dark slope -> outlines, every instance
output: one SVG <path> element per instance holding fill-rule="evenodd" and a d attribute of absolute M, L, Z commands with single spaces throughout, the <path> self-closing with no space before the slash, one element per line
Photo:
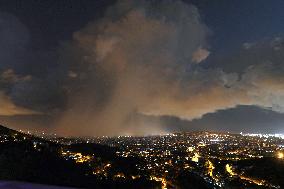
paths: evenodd
<path fill-rule="evenodd" d="M 135 162 L 139 161 L 138 159 L 117 157 L 115 153 L 115 149 L 97 144 L 83 144 L 63 145 L 55 143 L 10 129 L 0 125 L 0 180 L 20 181 L 45 184 L 49 185 L 66 186 L 80 188 L 125 188 L 123 189 L 132 188 L 142 189 L 153 188 L 160 185 L 159 184 L 142 178 L 135 180 L 130 179 L 120 180 L 112 180 L 113 176 L 119 172 L 124 172 L 126 176 L 138 171 L 135 166 Z M 74 151 L 74 153 L 81 153 L 85 155 L 95 156 L 95 161 L 83 163 L 78 163 L 71 159 L 67 159 L 62 156 L 62 150 Z M 110 173 L 110 177 L 102 178 L 92 174 L 94 168 L 105 164 L 110 162 L 112 165 Z"/>
<path fill-rule="evenodd" d="M 11 129 L 8 128 L 3 126 L 4 125 L 0 125 L 0 134 L 3 135 L 10 135 L 19 134 L 23 134 L 15 130 Z"/>

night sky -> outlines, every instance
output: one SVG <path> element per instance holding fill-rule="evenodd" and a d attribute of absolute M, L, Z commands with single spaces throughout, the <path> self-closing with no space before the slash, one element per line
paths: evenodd
<path fill-rule="evenodd" d="M 0 123 L 16 129 L 53 132 L 63 135 L 81 136 L 120 135 L 137 135 L 160 134 L 179 131 L 206 130 L 240 132 L 284 133 L 284 1 L 280 0 L 269 1 L 265 0 L 217 0 L 158 0 L 59 0 L 2 0 L 0 4 Z"/>

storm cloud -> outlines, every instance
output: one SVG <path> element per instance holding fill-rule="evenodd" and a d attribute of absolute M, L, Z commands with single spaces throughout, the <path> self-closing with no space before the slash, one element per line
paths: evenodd
<path fill-rule="evenodd" d="M 208 113 L 223 109 L 233 108 L 239 105 L 254 105 L 280 112 L 283 110 L 283 78 L 282 65 L 278 69 L 273 63 L 259 62 L 247 66 L 241 75 L 237 72 L 225 72 L 222 68 L 206 69 L 195 65 L 206 58 L 210 53 L 206 41 L 208 29 L 201 21 L 197 8 L 179 1 L 148 2 L 144 1 L 120 1 L 115 5 L 109 8 L 104 18 L 96 22 L 91 23 L 83 29 L 74 34 L 74 40 L 71 44 L 67 58 L 69 62 L 69 77 L 70 89 L 69 110 L 65 112 L 59 122 L 60 127 L 64 132 L 87 133 L 94 133 L 99 135 L 110 134 L 143 134 L 167 132 L 162 123 L 156 122 L 143 124 L 143 121 L 136 122 L 132 115 L 139 114 L 153 116 L 173 116 L 188 120 L 199 118 Z M 225 62 L 229 65 L 238 63 Z M 249 55 L 244 55 L 245 60 Z M 254 53 L 255 49 L 249 49 Z"/>
<path fill-rule="evenodd" d="M 71 90 L 70 110 L 65 113 L 60 123 L 65 131 L 65 125 L 69 126 L 75 123 L 73 129 L 85 132 L 91 131 L 100 134 L 106 134 L 122 132 L 134 134 L 144 134 L 152 132 L 160 133 L 163 128 L 159 125 L 154 125 L 145 126 L 144 133 L 134 133 L 138 130 L 129 121 L 133 113 L 151 114 L 155 111 L 169 110 L 170 103 L 164 104 L 164 98 L 168 98 L 178 103 L 180 92 L 185 91 L 181 87 L 183 80 L 194 61 L 192 60 L 195 53 L 206 46 L 206 36 L 207 28 L 201 21 L 197 8 L 179 1 L 148 2 L 144 1 L 120 1 L 115 5 L 109 8 L 104 18 L 94 23 L 91 23 L 82 30 L 75 33 L 71 49 L 81 56 L 74 58 L 76 62 L 70 64 L 70 72 L 75 77 L 70 77 L 70 83 L 85 83 L 78 88 L 76 84 Z M 76 125 L 82 125 L 83 120 L 89 120 L 86 129 L 79 129 Z M 175 109 L 172 105 L 170 109 Z M 84 112 L 82 116 L 79 112 Z"/>
<path fill-rule="evenodd" d="M 65 72 L 59 65 L 57 61 L 57 53 L 53 50 L 40 49 L 33 47 L 33 39 L 28 28 L 16 17 L 11 14 L 3 12 L 0 12 L 0 87 L 1 99 L 0 108 L 0 115 L 10 115 L 45 114 L 61 109 L 64 103 L 63 90 L 60 81 L 64 80 L 61 72 Z"/>
<path fill-rule="evenodd" d="M 0 115 L 33 114 L 47 115 L 55 131 L 63 135 L 120 135 L 125 134 L 136 135 L 157 134 L 169 132 L 166 122 L 151 117 L 168 117 L 189 120 L 200 118 L 206 114 L 233 108 L 240 105 L 255 106 L 284 114 L 284 69 L 283 56 L 284 52 L 283 39 L 279 37 L 258 42 L 249 42 L 228 57 L 212 63 L 211 67 L 205 67 L 202 63 L 210 64 L 207 60 L 214 51 L 208 43 L 208 36 L 210 29 L 203 23 L 198 9 L 194 6 L 181 1 L 166 0 L 160 1 L 138 1 L 122 0 L 109 7 L 101 19 L 97 19 L 73 34 L 73 40 L 63 42 L 58 48 L 56 52 L 45 52 L 27 53 L 35 61 L 23 63 L 27 69 L 22 69 L 20 74 L 13 68 L 14 59 L 7 62 L 13 62 L 2 68 L 0 96 Z"/>

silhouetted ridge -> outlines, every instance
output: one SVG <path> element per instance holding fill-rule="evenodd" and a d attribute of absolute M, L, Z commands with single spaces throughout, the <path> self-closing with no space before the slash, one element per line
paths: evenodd
<path fill-rule="evenodd" d="M 2 125 L 0 125 L 0 134 L 12 134 L 21 133 L 17 131 L 9 128 Z"/>

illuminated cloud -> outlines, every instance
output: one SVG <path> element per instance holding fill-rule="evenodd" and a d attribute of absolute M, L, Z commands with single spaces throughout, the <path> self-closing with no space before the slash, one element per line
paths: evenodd
<path fill-rule="evenodd" d="M 65 132 L 83 133 L 108 134 L 112 135 L 125 132 L 135 134 L 144 134 L 148 130 L 160 132 L 164 129 L 158 122 L 154 126 L 148 123 L 146 127 L 135 125 L 134 121 L 129 121 L 134 112 L 143 113 L 149 109 L 156 111 L 160 108 L 158 104 L 162 99 L 170 98 L 172 103 L 180 101 L 179 96 L 174 97 L 175 93 L 183 92 L 180 81 L 187 75 L 185 71 L 189 65 L 206 58 L 208 52 L 204 49 L 200 50 L 200 46 L 206 46 L 206 38 L 207 28 L 201 21 L 197 8 L 182 2 L 166 0 L 157 2 L 139 1 L 120 1 L 115 5 L 109 8 L 104 18 L 92 23 L 74 34 L 74 40 L 70 48 L 78 57 L 70 57 L 70 52 L 65 52 L 70 69 L 78 74 L 77 81 L 70 82 L 68 86 L 69 92 L 69 109 L 63 115 L 58 124 L 61 125 L 61 130 Z M 197 56 L 196 51 L 202 51 Z M 88 120 L 88 123 L 84 124 L 84 120 Z M 170 109 L 177 108 L 171 105 Z M 76 125 L 82 125 L 81 129 Z M 197 59 L 192 61 L 193 56 Z"/>
<path fill-rule="evenodd" d="M 120 1 L 115 5 L 110 7 L 104 18 L 89 25 L 74 34 L 74 40 L 66 50 L 68 66 L 80 76 L 68 83 L 69 99 L 67 110 L 62 113 L 57 125 L 60 132 L 66 134 L 76 134 L 85 135 L 91 133 L 98 135 L 108 135 L 127 134 L 145 134 L 145 131 L 158 132 L 165 132 L 162 124 L 158 122 L 152 124 L 139 120 L 139 124 L 132 120 L 133 114 L 141 114 L 151 116 L 173 116 L 188 120 L 199 118 L 208 113 L 224 109 L 233 108 L 239 105 L 253 105 L 281 112 L 283 111 L 283 72 L 275 73 L 275 66 L 264 63 L 256 63 L 252 66 L 248 66 L 244 69 L 242 74 L 231 72 L 226 72 L 221 69 L 204 69 L 194 65 L 206 59 L 210 53 L 206 48 L 200 48 L 206 45 L 206 38 L 207 28 L 201 21 L 197 8 L 179 1 L 160 1 L 155 3 L 146 1 Z M 246 50 L 246 54 L 254 50 L 259 46 L 255 45 Z M 244 55 L 244 59 L 250 56 Z M 232 62 L 226 62 L 227 66 Z"/>
<path fill-rule="evenodd" d="M 211 53 L 206 49 L 201 48 L 197 49 L 193 54 L 192 57 L 192 61 L 196 63 L 199 63 L 206 59 L 209 55 Z"/>
<path fill-rule="evenodd" d="M 78 77 L 78 74 L 72 71 L 70 71 L 69 70 L 68 75 L 70 78 L 74 78 Z"/>
<path fill-rule="evenodd" d="M 39 114 L 39 112 L 38 112 L 21 107 L 18 106 L 14 104 L 12 100 L 2 92 L 0 90 L 0 116 L 6 116 L 23 115 L 30 115 Z"/>
<path fill-rule="evenodd" d="M 15 73 L 13 69 L 8 69 L 4 71 L 3 71 L 0 76 L 0 82 L 14 83 L 24 81 L 22 82 L 26 81 L 30 81 L 32 78 L 33 77 L 29 75 L 25 76 L 20 76 Z"/>
<path fill-rule="evenodd" d="M 32 77 L 29 75 L 25 76 L 21 76 L 16 74 L 13 69 L 7 69 L 2 72 L 2 74 L 0 71 L 0 86 L 2 89 L 0 88 L 0 116 L 5 116 L 24 115 L 28 115 L 39 114 L 39 112 L 31 110 L 30 109 L 18 106 L 14 103 L 11 97 L 4 92 L 6 91 L 4 90 L 9 91 L 8 89 L 12 86 L 16 85 L 17 83 L 28 82 L 32 80 Z"/>
<path fill-rule="evenodd" d="M 209 62 L 201 64 L 215 49 L 208 49 L 207 38 L 208 29 L 201 20 L 198 9 L 194 6 L 178 0 L 148 1 L 120 0 L 108 9 L 102 18 L 97 19 L 73 34 L 73 40 L 63 42 L 59 48 L 59 52 L 41 52 L 33 51 L 28 55 L 33 61 L 25 61 L 20 58 L 26 51 L 24 47 L 28 41 L 28 35 L 24 26 L 14 17 L 6 17 L 0 14 L 1 18 L 15 24 L 7 25 L 6 30 L 0 31 L 0 39 L 6 42 L 7 46 L 0 44 L 0 60 L 5 63 L 0 65 L 0 88 L 1 94 L 0 111 L 2 115 L 28 115 L 40 112 L 51 117 L 50 119 L 59 134 L 74 135 L 105 135 L 166 133 L 164 122 L 154 121 L 148 117 L 168 116 L 188 120 L 199 118 L 211 112 L 232 108 L 242 105 L 256 106 L 284 113 L 283 64 L 284 57 L 283 38 L 277 38 L 265 41 L 245 43 L 225 60 L 220 59 L 214 66 Z M 18 57 L 19 51 L 22 55 Z"/>

